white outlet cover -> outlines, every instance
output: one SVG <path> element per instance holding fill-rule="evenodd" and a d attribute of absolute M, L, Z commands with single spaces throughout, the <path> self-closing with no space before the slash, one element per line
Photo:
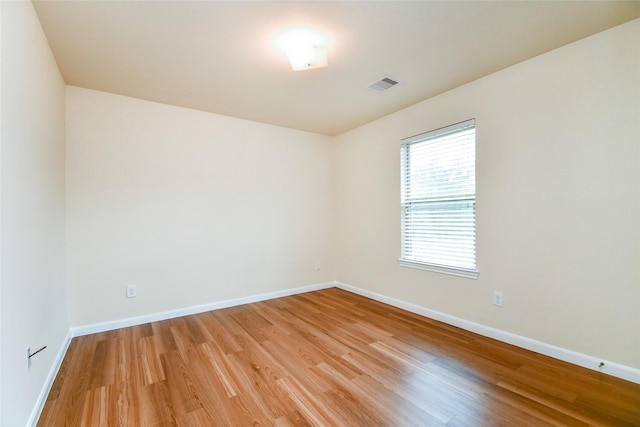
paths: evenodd
<path fill-rule="evenodd" d="M 493 303 L 494 305 L 499 307 L 503 307 L 504 297 L 503 293 L 498 291 L 494 291 L 493 296 Z"/>
<path fill-rule="evenodd" d="M 134 284 L 130 284 L 132 285 L 128 285 L 126 289 L 126 297 L 129 298 L 136 297 L 137 293 L 137 286 Z"/>

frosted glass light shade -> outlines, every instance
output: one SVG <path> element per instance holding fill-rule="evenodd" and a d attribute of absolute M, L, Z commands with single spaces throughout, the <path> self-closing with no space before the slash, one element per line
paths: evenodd
<path fill-rule="evenodd" d="M 289 50 L 287 54 L 293 70 L 297 71 L 309 69 L 326 67 L 328 64 L 326 47 L 320 46 L 309 45 Z"/>

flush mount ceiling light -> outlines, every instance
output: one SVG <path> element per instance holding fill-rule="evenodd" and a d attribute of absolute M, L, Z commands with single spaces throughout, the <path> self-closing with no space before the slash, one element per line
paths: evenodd
<path fill-rule="evenodd" d="M 295 71 L 326 67 L 328 65 L 327 54 L 327 41 L 325 37 L 313 29 L 306 27 L 295 27 L 281 33 L 278 37 L 278 43 L 281 49 L 288 57 L 292 68 Z"/>

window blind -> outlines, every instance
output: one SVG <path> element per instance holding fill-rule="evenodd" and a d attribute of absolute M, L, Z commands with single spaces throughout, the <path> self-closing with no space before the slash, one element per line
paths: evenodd
<path fill-rule="evenodd" d="M 467 121 L 406 139 L 402 141 L 401 149 L 402 245 L 401 264 L 477 278 L 475 216 L 475 119 Z"/>

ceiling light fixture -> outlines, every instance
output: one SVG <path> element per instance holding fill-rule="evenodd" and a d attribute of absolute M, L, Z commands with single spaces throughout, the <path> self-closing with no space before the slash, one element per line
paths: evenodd
<path fill-rule="evenodd" d="M 295 71 L 326 67 L 328 65 L 327 52 L 327 43 L 324 37 L 317 32 L 307 27 L 297 27 L 282 33 L 279 37 L 279 45 L 289 59 L 293 70 Z"/>

